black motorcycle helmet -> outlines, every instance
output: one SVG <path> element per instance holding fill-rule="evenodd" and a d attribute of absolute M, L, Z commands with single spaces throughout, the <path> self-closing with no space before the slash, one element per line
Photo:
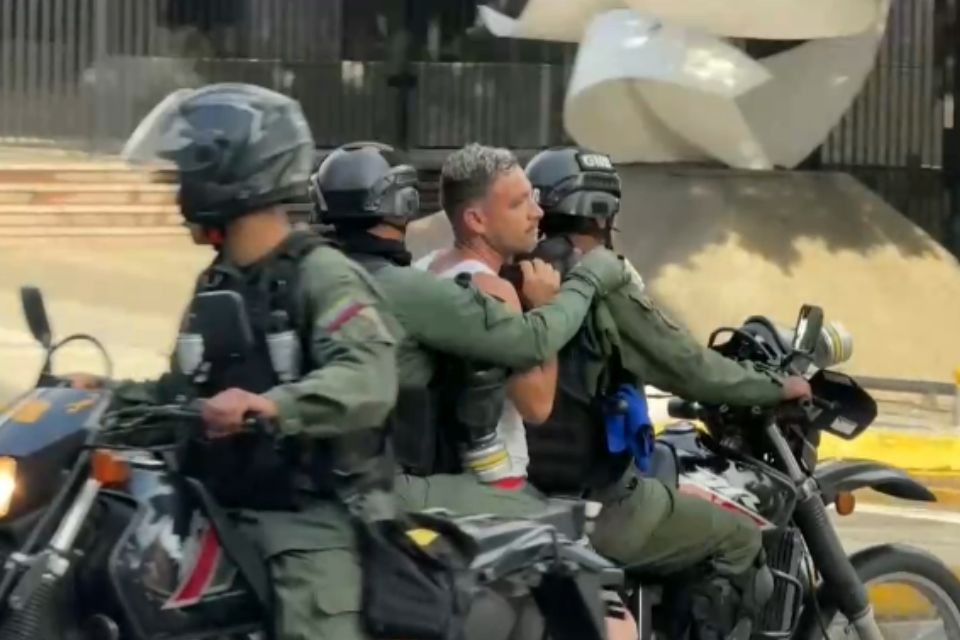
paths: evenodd
<path fill-rule="evenodd" d="M 544 150 L 533 157 L 526 166 L 525 172 L 533 187 L 535 197 L 544 214 L 539 227 L 547 234 L 576 232 L 583 233 L 595 232 L 598 228 L 597 221 L 609 221 L 604 226 L 608 234 L 613 220 L 620 208 L 621 182 L 616 170 L 608 156 L 583 150 L 575 147 L 559 147 Z"/>
<path fill-rule="evenodd" d="M 291 98 L 258 86 L 239 83 L 220 83 L 196 89 L 181 89 L 170 94 L 147 115 L 127 141 L 123 151 L 123 158 L 136 164 L 173 163 L 179 175 L 178 201 L 185 220 L 206 228 L 220 228 L 237 217 L 278 204 L 302 201 L 315 156 L 313 137 L 299 104 Z"/>
<path fill-rule="evenodd" d="M 387 219 L 399 221 L 403 224 L 421 217 L 417 170 L 403 160 L 391 146 L 375 142 L 352 142 L 335 149 L 322 162 L 310 179 L 309 191 L 315 206 L 317 221 L 322 224 L 363 227 L 374 225 Z"/>

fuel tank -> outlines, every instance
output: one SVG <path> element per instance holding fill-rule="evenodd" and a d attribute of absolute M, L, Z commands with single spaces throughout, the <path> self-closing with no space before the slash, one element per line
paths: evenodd
<path fill-rule="evenodd" d="M 682 422 L 668 426 L 658 437 L 658 441 L 668 445 L 675 453 L 678 472 L 679 492 L 704 499 L 724 509 L 747 516 L 761 529 L 781 527 L 787 524 L 793 512 L 797 498 L 797 489 L 788 477 L 762 462 L 744 457 L 722 448 L 707 434 L 699 430 L 690 423 Z"/>

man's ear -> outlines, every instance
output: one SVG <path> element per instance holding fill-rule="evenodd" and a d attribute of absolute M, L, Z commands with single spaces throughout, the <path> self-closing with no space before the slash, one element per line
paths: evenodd
<path fill-rule="evenodd" d="M 480 205 L 470 205 L 464 209 L 461 219 L 465 229 L 476 235 L 483 235 L 486 230 L 486 216 Z"/>

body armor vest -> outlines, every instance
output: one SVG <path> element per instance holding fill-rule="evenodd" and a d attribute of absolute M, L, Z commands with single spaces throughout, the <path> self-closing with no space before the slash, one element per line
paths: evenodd
<path fill-rule="evenodd" d="M 599 341 L 593 333 L 589 316 L 583 327 L 558 355 L 558 381 L 553 410 L 545 423 L 526 429 L 530 463 L 527 474 L 531 483 L 544 493 L 582 496 L 593 489 L 599 489 L 619 479 L 629 466 L 630 455 L 612 454 L 607 447 L 604 394 L 609 389 L 615 389 L 616 357 L 605 353 Z M 555 237 L 540 243 L 534 255 L 550 263 L 564 275 L 574 264 L 572 244 L 564 237 Z M 586 378 L 587 363 L 605 361 L 605 372 L 593 391 L 593 385 Z"/>
<path fill-rule="evenodd" d="M 181 373 L 188 377 L 196 393 L 201 397 L 209 397 L 228 388 L 240 388 L 255 393 L 263 393 L 278 384 L 298 379 L 306 371 L 315 367 L 310 354 L 310 325 L 298 298 L 300 264 L 303 258 L 324 241 L 320 238 L 304 233 L 293 233 L 275 254 L 253 269 L 245 270 L 225 263 L 218 257 L 198 279 L 196 294 L 215 291 L 233 291 L 242 298 L 253 334 L 253 348 L 245 357 L 204 363 L 202 338 L 191 331 L 194 317 L 192 308 L 178 341 L 177 359 Z"/>
<path fill-rule="evenodd" d="M 232 387 L 260 394 L 282 383 L 296 380 L 322 363 L 313 363 L 310 348 L 313 321 L 298 299 L 301 261 L 315 248 L 326 242 L 312 233 L 294 232 L 266 262 L 250 270 L 242 270 L 223 263 L 219 256 L 199 278 L 196 293 L 227 290 L 237 292 L 243 299 L 253 334 L 253 349 L 245 356 L 226 361 L 204 362 L 202 338 L 191 331 L 193 314 L 189 313 L 178 341 L 177 359 L 188 394 L 204 399 Z M 383 453 L 383 435 L 377 430 L 329 439 L 281 438 L 265 433 L 242 433 L 231 438 L 193 443 L 186 456 L 184 471 L 201 479 L 223 506 L 256 509 L 296 509 L 298 502 L 298 490 L 304 490 L 322 497 L 332 497 L 340 484 L 346 464 L 361 465 Z"/>
<path fill-rule="evenodd" d="M 628 455 L 614 454 L 608 450 L 604 417 L 605 407 L 602 399 L 591 394 L 589 385 L 584 378 L 584 362 L 602 356 L 590 342 L 587 331 L 582 328 L 580 332 L 558 355 L 558 381 L 553 410 L 547 421 L 540 425 L 528 427 L 526 431 L 530 461 L 528 476 L 531 483 L 544 493 L 581 496 L 593 489 L 599 489 L 619 479 L 631 461 Z"/>

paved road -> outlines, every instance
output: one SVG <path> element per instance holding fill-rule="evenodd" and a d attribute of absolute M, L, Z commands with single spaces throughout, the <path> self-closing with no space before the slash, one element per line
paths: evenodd
<path fill-rule="evenodd" d="M 0 247 L 0 401 L 8 399 L 11 391 L 24 387 L 39 365 L 39 352 L 29 336 L 20 307 L 18 288 L 25 284 L 38 285 L 44 293 L 54 334 L 60 337 L 73 332 L 88 332 L 103 341 L 114 358 L 117 376 L 137 378 L 154 375 L 164 368 L 176 328 L 176 321 L 185 305 L 197 273 L 210 258 L 210 249 L 194 246 L 185 238 L 136 242 L 117 240 L 88 240 L 82 244 L 66 241 L 23 243 Z M 96 352 L 89 348 L 70 346 L 55 363 L 57 371 L 89 369 L 99 371 L 102 366 Z"/>
<path fill-rule="evenodd" d="M 841 518 L 834 515 L 845 547 L 849 553 L 868 546 L 886 543 L 901 543 L 919 547 L 937 556 L 956 572 L 960 572 L 960 512 L 939 511 L 906 506 L 861 504 L 853 515 Z M 942 617 L 934 612 L 928 601 L 912 588 L 898 585 L 891 590 L 872 591 L 871 599 L 877 608 L 882 632 L 887 640 L 921 639 L 926 640 L 946 640 L 947 636 Z M 838 625 L 830 629 L 832 640 L 856 640 L 856 635 L 842 632 Z"/>
<path fill-rule="evenodd" d="M 851 552 L 876 544 L 889 543 L 904 543 L 920 547 L 938 556 L 950 566 L 960 570 L 960 512 L 938 511 L 908 506 L 898 506 L 865 504 L 861 501 L 853 515 L 845 517 L 833 516 L 846 549 Z"/>

